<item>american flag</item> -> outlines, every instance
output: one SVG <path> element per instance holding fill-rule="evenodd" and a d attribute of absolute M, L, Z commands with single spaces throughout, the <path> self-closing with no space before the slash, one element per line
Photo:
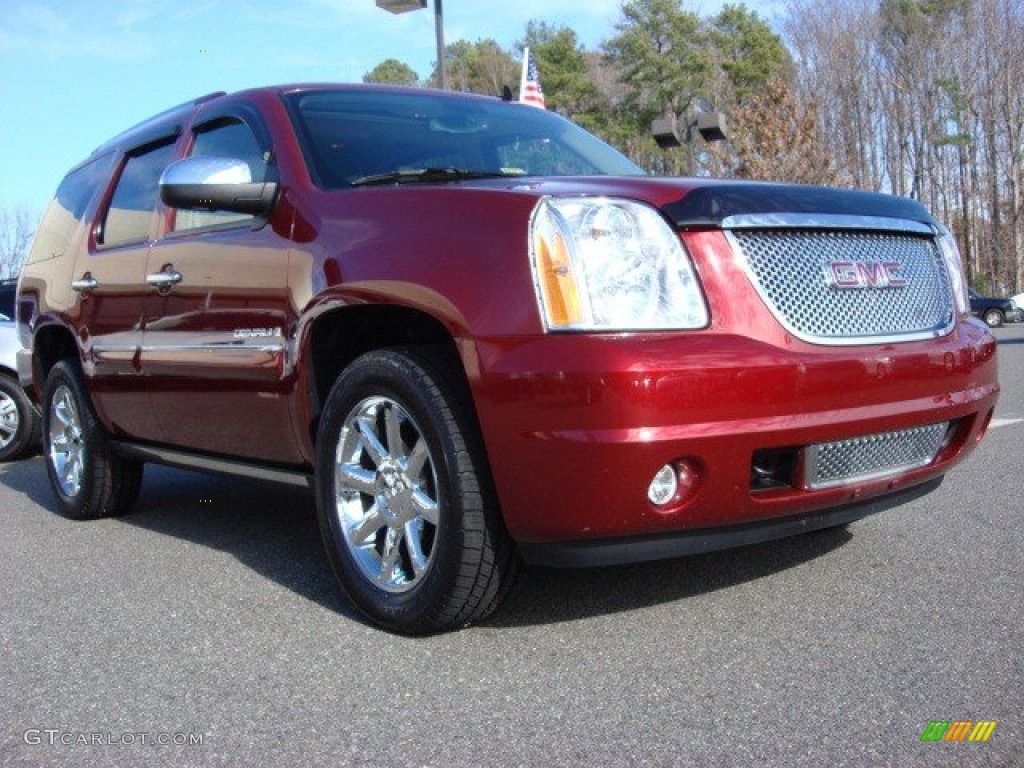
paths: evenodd
<path fill-rule="evenodd" d="M 523 64 L 520 88 L 520 102 L 541 108 L 546 109 L 545 97 L 541 86 L 538 69 L 534 58 L 529 49 L 525 47 L 523 57 Z"/>

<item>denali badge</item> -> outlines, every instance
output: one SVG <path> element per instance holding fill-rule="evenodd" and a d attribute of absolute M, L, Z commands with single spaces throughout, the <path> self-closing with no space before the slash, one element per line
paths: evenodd
<path fill-rule="evenodd" d="M 278 328 L 247 328 L 243 329 L 236 329 L 233 334 L 235 339 L 263 338 L 272 337 L 280 337 L 282 334 L 282 329 Z"/>
<path fill-rule="evenodd" d="M 863 262 L 841 261 L 829 261 L 825 263 L 825 282 L 833 289 L 897 288 L 907 287 L 909 281 L 898 273 L 902 267 L 901 262 L 891 261 L 867 261 Z"/>

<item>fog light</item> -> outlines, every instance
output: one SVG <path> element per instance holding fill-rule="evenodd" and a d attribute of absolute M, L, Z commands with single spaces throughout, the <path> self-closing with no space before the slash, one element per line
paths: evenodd
<path fill-rule="evenodd" d="M 700 483 L 701 474 L 699 470 L 699 464 L 693 460 L 686 459 L 677 461 L 664 465 L 655 475 L 648 488 L 648 500 L 657 507 L 665 508 L 671 505 L 677 507 L 692 498 L 695 494 Z"/>
<path fill-rule="evenodd" d="M 654 505 L 661 506 L 670 502 L 676 497 L 678 490 L 678 480 L 675 468 L 670 464 L 665 464 L 655 475 L 648 489 L 648 498 Z"/>

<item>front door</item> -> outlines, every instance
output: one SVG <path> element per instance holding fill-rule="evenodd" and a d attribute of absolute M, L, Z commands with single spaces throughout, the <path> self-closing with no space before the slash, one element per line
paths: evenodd
<path fill-rule="evenodd" d="M 291 410 L 295 377 L 288 364 L 287 344 L 296 317 L 288 294 L 288 240 L 266 221 L 242 214 L 179 210 L 168 213 L 169 231 L 150 250 L 146 279 L 154 292 L 152 312 L 143 336 L 142 363 L 153 408 L 167 443 L 183 448 L 278 463 L 298 463 L 299 457 Z M 260 146 L 248 125 L 240 119 L 221 118 L 195 128 L 190 154 L 236 158 L 248 161 L 254 179 L 265 178 L 269 150 Z"/>

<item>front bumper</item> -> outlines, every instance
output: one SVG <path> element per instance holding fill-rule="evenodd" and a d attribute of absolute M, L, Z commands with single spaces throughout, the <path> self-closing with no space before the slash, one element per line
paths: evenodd
<path fill-rule="evenodd" d="M 943 481 L 939 478 L 877 498 L 796 516 L 751 523 L 703 529 L 693 529 L 654 535 L 520 545 L 520 553 L 529 564 L 553 567 L 596 567 L 649 561 L 704 553 L 765 542 L 809 532 L 841 526 L 918 499 L 936 489 Z"/>
<path fill-rule="evenodd" d="M 765 523 L 871 502 L 935 480 L 971 451 L 984 434 L 998 395 L 994 339 L 979 322 L 961 322 L 950 336 L 929 341 L 864 347 L 817 347 L 793 339 L 774 344 L 713 329 L 693 334 L 552 335 L 477 343 L 479 374 L 470 378 L 505 522 L 511 535 L 529 552 L 532 545 L 580 542 L 582 551 L 610 539 L 655 537 Z M 893 475 L 814 490 L 794 486 L 761 488 L 752 483 L 753 455 L 776 449 L 796 450 L 816 444 L 938 423 L 954 423 L 950 438 L 930 464 Z M 656 507 L 647 500 L 647 487 L 660 467 L 682 459 L 700 469 L 696 495 L 666 508 Z"/>

